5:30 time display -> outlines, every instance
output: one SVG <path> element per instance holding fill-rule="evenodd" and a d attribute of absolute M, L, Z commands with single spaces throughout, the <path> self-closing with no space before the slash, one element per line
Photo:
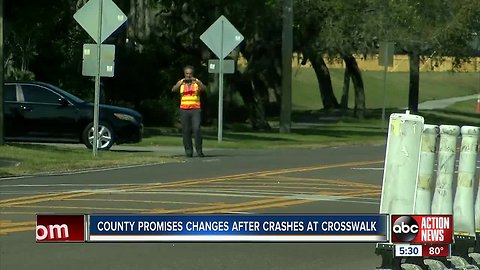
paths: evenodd
<path fill-rule="evenodd" d="M 421 257 L 422 255 L 422 246 L 420 245 L 415 245 L 401 244 L 399 245 L 395 245 L 395 256 L 398 257 Z"/>

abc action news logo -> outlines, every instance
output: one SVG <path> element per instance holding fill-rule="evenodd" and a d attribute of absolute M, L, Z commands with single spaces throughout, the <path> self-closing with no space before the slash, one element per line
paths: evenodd
<path fill-rule="evenodd" d="M 36 224 L 36 242 L 85 242 L 85 215 L 37 215 Z"/>
<path fill-rule="evenodd" d="M 453 243 L 453 215 L 392 215 L 391 220 L 392 228 L 391 233 L 392 243 L 403 243 L 434 244 L 448 244 Z"/>

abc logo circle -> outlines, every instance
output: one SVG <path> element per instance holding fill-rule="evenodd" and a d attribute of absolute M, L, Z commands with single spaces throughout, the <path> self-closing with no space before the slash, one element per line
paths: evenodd
<path fill-rule="evenodd" d="M 409 242 L 413 240 L 417 236 L 419 229 L 418 222 L 417 224 L 416 220 L 409 216 L 402 216 L 395 220 L 395 221 L 392 228 L 393 234 L 399 241 L 405 242 Z"/>

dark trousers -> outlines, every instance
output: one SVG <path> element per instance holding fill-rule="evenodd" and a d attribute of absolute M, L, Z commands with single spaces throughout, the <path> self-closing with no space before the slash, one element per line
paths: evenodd
<path fill-rule="evenodd" d="M 192 132 L 195 140 L 195 147 L 197 154 L 202 153 L 202 137 L 200 128 L 201 124 L 201 109 L 191 109 L 187 110 L 183 109 L 181 111 L 181 119 L 183 140 L 183 144 L 185 149 L 185 153 L 188 155 L 192 155 L 193 151 L 192 138 Z"/>

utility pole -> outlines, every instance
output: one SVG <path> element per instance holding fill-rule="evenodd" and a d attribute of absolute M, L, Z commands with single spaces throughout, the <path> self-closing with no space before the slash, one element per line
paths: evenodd
<path fill-rule="evenodd" d="M 3 30 L 4 26 L 3 22 L 4 12 L 4 0 L 0 0 L 0 66 L 1 64 L 0 71 L 0 145 L 4 145 L 4 105 L 3 107 L 4 99 L 3 101 L 4 93 L 3 95 L 4 87 L 4 41 L 3 43 L 4 35 Z"/>
<path fill-rule="evenodd" d="M 284 0 L 283 13 L 282 47 L 282 86 L 281 103 L 280 122 L 279 129 L 280 133 L 290 133 L 291 125 L 292 92 L 292 61 L 293 39 L 293 0 Z"/>

